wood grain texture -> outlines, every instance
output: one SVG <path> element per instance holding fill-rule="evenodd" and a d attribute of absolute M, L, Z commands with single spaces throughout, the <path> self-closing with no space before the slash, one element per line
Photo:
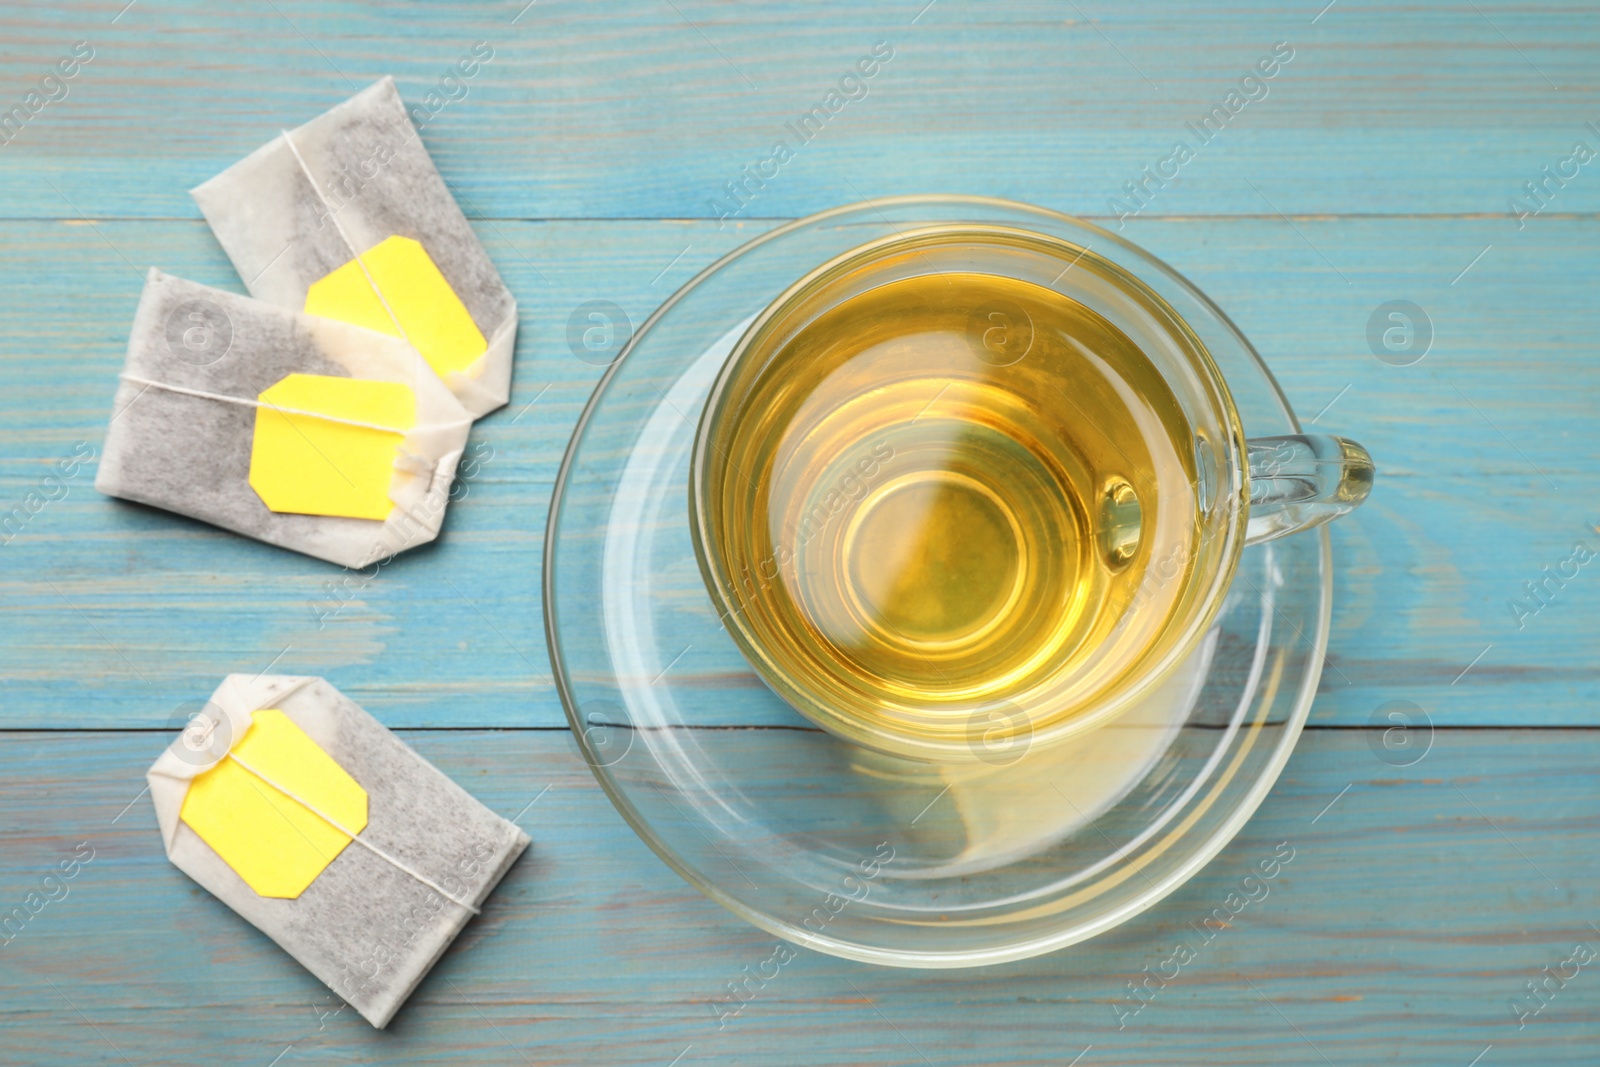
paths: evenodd
<path fill-rule="evenodd" d="M 1305 421 L 1361 439 L 1377 456 L 1381 475 L 1369 505 L 1333 527 L 1337 565 L 1331 659 L 1312 721 L 1361 725 L 1386 700 L 1411 699 L 1440 722 L 1480 726 L 1600 723 L 1600 674 L 1592 655 L 1600 634 L 1600 578 L 1585 569 L 1520 629 L 1507 603 L 1583 538 L 1600 548 L 1600 474 L 1593 459 L 1600 453 L 1600 369 L 1592 354 L 1600 313 L 1592 294 L 1596 220 L 1541 221 L 1520 234 L 1503 220 L 1321 219 L 1136 220 L 1127 231 L 1208 290 L 1261 349 Z M 547 501 L 563 447 L 601 369 L 576 359 L 565 341 L 568 316 L 585 300 L 614 300 L 639 324 L 675 285 L 767 224 L 719 229 L 714 222 L 500 221 L 479 228 L 524 310 L 512 404 L 474 427 L 474 443 L 492 452 L 434 546 L 403 556 L 371 581 L 168 514 L 99 497 L 87 471 L 0 550 L 1 667 L 12 686 L 0 726 L 157 726 L 231 670 L 259 670 L 281 653 L 280 670 L 328 675 L 359 700 L 382 701 L 393 726 L 554 726 L 564 721 L 551 684 L 540 618 L 539 574 Z M 100 446 L 143 265 L 223 286 L 239 284 L 200 222 L 0 222 L 0 287 L 14 295 L 0 309 L 0 499 L 15 505 L 80 441 Z M 1437 338 L 1417 365 L 1395 368 L 1374 358 L 1365 339 L 1368 315 L 1388 299 L 1410 299 L 1427 309 Z M 1449 282 L 1486 243 L 1495 248 L 1453 287 Z M 1348 286 L 1317 256 L 1335 258 Z"/>
<path fill-rule="evenodd" d="M 1108 198 L 1162 155 L 1280 40 L 1296 50 L 1263 98 L 1247 106 L 1156 201 L 1160 213 L 1330 213 L 1505 212 L 1507 199 L 1600 117 L 1600 85 L 1591 50 L 1600 14 L 1583 0 L 1527 5 L 1444 3 L 1400 7 L 1343 0 L 1313 22 L 1322 4 L 1243 0 L 1225 5 L 937 1 L 886 3 L 541 2 L 514 21 L 527 0 L 441 5 L 318 4 L 299 0 L 218 8 L 199 0 L 134 6 L 112 24 L 124 0 L 56 7 L 11 6 L 1 53 L 17 97 L 76 39 L 90 40 L 97 53 L 65 99 L 46 108 L 0 156 L 0 200 L 9 216 L 66 217 L 88 214 L 195 217 L 185 191 L 267 140 L 389 72 L 409 101 L 420 100 L 477 40 L 496 52 L 462 99 L 439 110 L 427 132 L 430 148 L 476 210 L 497 217 L 716 217 L 706 203 L 772 147 L 879 40 L 894 48 L 894 58 L 759 195 L 751 210 L 788 217 L 871 196 L 930 191 L 999 194 L 1082 214 L 1106 214 Z M 1561 192 L 1559 211 L 1593 212 L 1600 203 L 1600 183 L 1588 178 Z"/>
<path fill-rule="evenodd" d="M 0 772 L 0 907 L 20 904 L 50 866 L 84 840 L 96 851 L 64 898 L 48 904 L 0 952 L 0 1043 L 8 1062 L 123 1063 L 94 1025 L 134 1064 L 266 1063 L 292 1044 L 286 1063 L 666 1064 L 692 1043 L 687 1063 L 1065 1064 L 1091 1043 L 1094 1064 L 1275 1065 L 1466 1064 L 1490 1043 L 1497 1063 L 1592 1064 L 1600 975 L 1585 967 L 1520 1031 L 1507 1002 L 1581 940 L 1600 949 L 1591 921 L 1600 913 L 1600 861 L 1592 848 L 1600 786 L 1586 731 L 1442 731 L 1423 762 L 1398 770 L 1376 760 L 1361 731 L 1311 730 L 1249 828 L 1197 877 L 1155 908 L 1108 935 L 1043 958 L 979 970 L 922 973 L 874 968 L 804 951 L 719 1030 L 728 984 L 771 954 L 773 940 L 703 898 L 645 849 L 609 805 L 560 731 L 404 733 L 407 741 L 507 818 L 550 787 L 520 818 L 535 845 L 384 1034 L 349 1014 L 318 1020 L 332 1006 L 319 982 L 166 862 L 141 775 L 164 741 L 157 733 L 14 734 Z M 1127 1008 L 1125 983 L 1160 961 L 1258 862 L 1286 840 L 1295 853 L 1264 899 L 1246 909 L 1120 1031 L 1114 1004 Z"/>
<path fill-rule="evenodd" d="M 1550 188 L 1539 216 L 1519 224 L 1510 201 L 1581 139 L 1600 149 L 1600 10 L 1583 0 L 1419 4 L 1002 2 L 743 4 L 722 0 L 421 4 L 89 0 L 65 5 L 0 4 L 0 118 L 80 39 L 95 59 L 0 149 L 0 517 L 23 502 L 79 443 L 99 449 L 145 267 L 241 289 L 185 190 L 387 72 L 416 105 L 478 40 L 495 56 L 429 120 L 422 135 L 523 308 L 512 405 L 476 426 L 473 443 L 492 452 L 434 546 L 404 556 L 371 582 L 171 515 L 98 497 L 90 465 L 0 548 L 0 913 L 25 902 L 49 867 L 87 840 L 96 859 L 0 950 L 0 1064 L 572 1063 L 1072 1064 L 1218 1064 L 1592 1064 L 1600 978 L 1587 966 L 1520 1030 L 1508 1002 L 1583 939 L 1596 947 L 1600 574 L 1587 566 L 1520 626 L 1507 605 L 1582 540 L 1600 547 L 1600 366 L 1594 359 L 1600 160 Z M 585 300 L 614 300 L 637 324 L 696 271 L 778 220 L 880 194 L 948 191 L 1007 196 L 1117 224 L 1111 198 L 1160 158 L 1280 40 L 1296 55 L 1122 230 L 1192 278 L 1236 320 L 1269 362 L 1304 421 L 1363 440 L 1381 467 L 1373 499 L 1332 529 L 1337 570 L 1330 659 L 1307 733 L 1283 777 L 1243 834 L 1191 882 L 1147 914 L 1080 947 L 1000 968 L 923 974 L 875 969 L 806 952 L 721 1030 L 727 985 L 769 955 L 773 940 L 704 899 L 648 852 L 606 802 L 562 730 L 539 618 L 541 538 L 560 452 L 600 372 L 567 349 L 567 318 Z M 227 672 L 267 667 L 329 676 L 406 738 L 497 811 L 521 816 L 536 844 L 387 1033 L 373 1033 L 289 959 L 166 863 L 141 786 L 166 731 Z M 1131 981 L 1281 840 L 1298 852 L 1267 900 L 1247 911 L 1122 1030 L 1114 1009 Z M 732 218 L 715 202 L 879 40 L 894 58 Z M 1414 700 L 1440 728 L 1423 763 L 1394 770 L 1372 756 L 1370 717 L 1390 699 Z M 1394 368 L 1369 352 L 1368 318 L 1390 299 L 1423 306 L 1436 334 L 1425 360 Z M 737 713 L 738 679 L 714 678 Z"/>

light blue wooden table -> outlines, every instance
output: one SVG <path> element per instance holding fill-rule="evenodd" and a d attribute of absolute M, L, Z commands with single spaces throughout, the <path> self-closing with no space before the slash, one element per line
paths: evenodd
<path fill-rule="evenodd" d="M 0 514 L 24 506 L 0 550 L 0 912 L 22 904 L 75 848 L 93 858 L 0 949 L 0 1064 L 753 1064 L 1593 1064 L 1600 1060 L 1600 962 L 1569 964 L 1575 943 L 1599 947 L 1600 564 L 1567 563 L 1577 542 L 1600 550 L 1600 216 L 1600 160 L 1579 164 L 1574 143 L 1600 152 L 1600 12 L 1589 2 L 1115 4 L 1108 2 L 738 4 L 703 0 L 439 4 L 106 2 L 5 5 L 0 18 L 0 114 L 83 40 L 94 57 L 0 147 Z M 1257 343 L 1305 420 L 1365 442 L 1382 469 L 1370 504 L 1333 530 L 1338 569 L 1330 663 L 1307 730 L 1282 779 L 1238 840 L 1183 889 L 1121 929 L 1055 955 L 985 970 L 926 973 L 875 969 L 803 951 L 761 998 L 719 1031 L 715 1004 L 773 942 L 693 892 L 629 833 L 575 754 L 551 682 L 539 614 L 540 545 L 552 479 L 573 423 L 600 372 L 567 348 L 567 317 L 589 299 L 619 303 L 636 323 L 713 258 L 781 220 L 878 194 L 961 191 L 1023 199 L 1116 226 L 1119 198 L 1281 41 L 1294 55 L 1165 186 L 1154 183 L 1123 231 L 1197 281 Z M 94 493 L 91 462 L 62 484 L 46 479 L 57 461 L 101 443 L 144 268 L 241 288 L 185 190 L 387 72 L 415 104 L 480 40 L 494 56 L 426 125 L 425 140 L 524 309 L 513 400 L 473 431 L 493 455 L 450 514 L 442 541 L 349 588 L 335 568 Z M 204 698 L 227 671 L 324 674 L 534 839 L 533 849 L 385 1033 L 374 1032 L 303 970 L 166 862 L 142 780 L 186 702 Z M 1273 890 L 1122 1030 L 1113 1009 L 1130 981 L 1280 840 L 1298 853 Z M 893 60 L 735 216 L 722 192 L 879 41 Z M 1367 336 L 1373 311 L 1393 299 L 1418 305 L 1432 327 L 1425 358 L 1377 358 Z M 1375 756 L 1375 711 L 1410 700 L 1432 721 L 1431 751 L 1405 768 Z"/>

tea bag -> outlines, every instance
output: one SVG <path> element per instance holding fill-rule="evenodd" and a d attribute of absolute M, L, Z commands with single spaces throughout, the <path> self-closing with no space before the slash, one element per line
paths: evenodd
<path fill-rule="evenodd" d="M 174 864 L 287 951 L 376 1027 L 383 1028 L 529 844 L 528 835 L 479 803 L 361 708 L 319 677 L 230 675 L 147 773 L 147 779 L 168 856 Z"/>
<path fill-rule="evenodd" d="M 387 77 L 295 130 L 285 132 L 221 174 L 192 190 L 192 195 L 253 296 L 284 307 L 352 322 L 405 338 L 414 345 L 475 418 L 503 405 L 508 401 L 517 321 L 517 306 L 420 141 L 391 78 Z"/>
<path fill-rule="evenodd" d="M 437 537 L 472 418 L 414 350 L 402 340 L 344 323 L 297 313 L 151 270 L 136 315 L 96 484 L 102 493 L 178 512 L 260 540 L 349 567 L 361 567 Z"/>

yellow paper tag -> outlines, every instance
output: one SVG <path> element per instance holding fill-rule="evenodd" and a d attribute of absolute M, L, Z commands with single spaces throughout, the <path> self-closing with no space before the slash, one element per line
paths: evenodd
<path fill-rule="evenodd" d="M 416 421 L 416 395 L 403 383 L 293 373 L 260 394 L 255 425 L 249 481 L 264 503 L 275 512 L 385 520 L 395 506 L 389 496 L 398 448 Z"/>
<path fill-rule="evenodd" d="M 179 815 L 253 890 L 265 897 L 296 899 L 350 842 L 351 838 L 308 808 L 227 757 L 192 780 Z M 367 792 L 281 710 L 269 709 L 254 711 L 249 729 L 231 750 L 242 762 L 357 835 L 368 825 Z"/>
<path fill-rule="evenodd" d="M 309 286 L 304 312 L 346 322 L 408 340 L 440 376 L 465 370 L 485 353 L 488 344 L 466 308 L 422 245 L 414 239 L 392 236 Z"/>

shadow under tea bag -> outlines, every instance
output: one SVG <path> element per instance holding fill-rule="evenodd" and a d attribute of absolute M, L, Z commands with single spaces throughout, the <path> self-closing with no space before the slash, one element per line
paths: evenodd
<path fill-rule="evenodd" d="M 95 485 L 99 492 L 181 513 L 257 539 L 349 567 L 361 567 L 437 537 L 472 418 L 410 345 L 396 338 L 345 323 L 305 315 L 151 270 L 142 295 Z"/>
<path fill-rule="evenodd" d="M 356 324 L 404 338 L 418 350 L 475 418 L 504 405 L 509 397 L 517 318 L 516 304 L 422 144 L 393 83 L 388 77 L 293 131 L 287 131 L 191 193 L 253 296 L 285 307 Z"/>
<path fill-rule="evenodd" d="M 175 865 L 282 947 L 376 1027 L 384 1027 L 530 843 L 524 831 L 486 808 L 362 709 L 319 677 L 230 675 L 148 771 L 147 779 L 168 856 Z"/>

